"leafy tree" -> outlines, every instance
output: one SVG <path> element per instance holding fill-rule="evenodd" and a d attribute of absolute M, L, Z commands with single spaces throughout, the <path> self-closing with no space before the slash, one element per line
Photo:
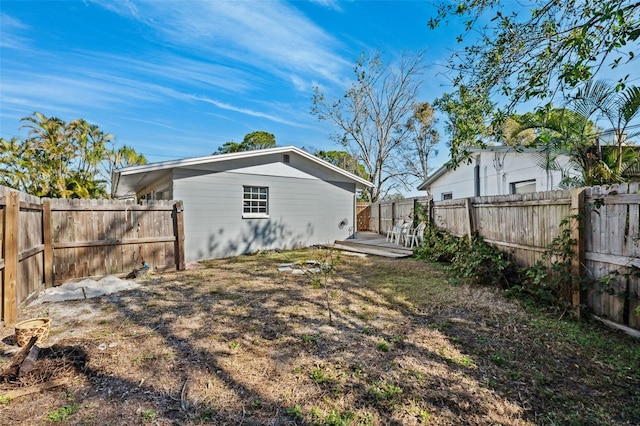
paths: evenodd
<path fill-rule="evenodd" d="M 502 135 L 504 144 L 515 148 L 520 147 L 529 147 L 535 144 L 537 137 L 534 129 L 521 129 L 521 125 L 518 121 L 520 116 L 516 114 L 506 118 L 499 131 Z"/>
<path fill-rule="evenodd" d="M 80 119 L 66 123 L 57 117 L 48 117 L 36 111 L 33 115 L 22 119 L 25 124 L 21 127 L 29 131 L 26 139 L 13 138 L 9 141 L 0 137 L 0 184 L 39 196 L 59 198 L 98 198 L 107 197 L 107 187 L 112 168 L 116 164 L 113 160 L 119 151 L 113 148 L 113 135 L 101 131 L 97 126 Z M 146 163 L 143 156 L 136 153 L 136 164 Z"/>
<path fill-rule="evenodd" d="M 319 150 L 314 153 L 314 155 L 330 163 L 364 179 L 369 180 L 369 176 L 364 167 L 359 161 L 346 151 L 327 151 Z M 359 201 L 370 201 L 369 189 L 365 189 L 359 196 Z"/>
<path fill-rule="evenodd" d="M 370 179 L 363 165 L 357 161 L 358 160 L 346 151 L 327 151 L 319 150 L 314 153 L 314 155 L 334 165 L 343 169 L 364 179 Z"/>
<path fill-rule="evenodd" d="M 429 160 L 432 153 L 437 154 L 435 147 L 440 140 L 440 134 L 436 127 L 438 120 L 435 118 L 433 106 L 427 102 L 422 102 L 413 104 L 413 114 L 407 121 L 405 125 L 408 131 L 410 143 L 401 148 L 402 161 L 409 175 L 421 181 L 426 180 L 430 170 L 429 165 Z"/>
<path fill-rule="evenodd" d="M 250 150 L 263 149 L 276 147 L 276 141 L 275 136 L 271 133 L 264 131 L 256 131 L 245 135 L 242 144 Z"/>
<path fill-rule="evenodd" d="M 437 16 L 430 20 L 429 27 L 434 28 L 451 19 L 463 19 L 467 35 L 459 35 L 458 41 L 463 42 L 468 34 L 480 34 L 478 39 L 452 55 L 448 64 L 455 72 L 454 83 L 458 86 L 463 84 L 490 94 L 499 94 L 507 97 L 511 108 L 521 101 L 533 98 L 548 99 L 556 93 L 573 88 L 592 79 L 603 68 L 615 68 L 621 64 L 635 60 L 636 43 L 640 35 L 640 2 L 625 0 L 543 0 L 526 9 L 522 7 L 514 11 L 507 11 L 508 2 L 499 0 L 461 0 L 457 2 L 443 1 L 439 3 Z M 624 84 L 629 76 L 622 76 L 619 81 L 620 86 Z"/>
<path fill-rule="evenodd" d="M 466 154 L 465 147 L 485 136 L 480 129 L 475 128 L 480 123 L 492 123 L 494 127 L 499 127 L 520 102 L 536 98 L 550 103 L 559 96 L 563 99 L 576 88 L 589 81 L 604 68 L 614 69 L 621 64 L 635 60 L 636 43 L 640 35 L 640 2 L 625 0 L 543 0 L 526 9 L 521 7 L 513 12 L 514 4 L 499 0 L 461 0 L 457 2 L 439 1 L 437 15 L 430 20 L 429 25 L 433 29 L 453 19 L 459 22 L 462 17 L 466 31 L 457 40 L 468 44 L 451 56 L 448 65 L 453 72 L 452 82 L 457 89 L 462 104 L 475 105 L 497 95 L 506 100 L 503 109 L 485 112 L 480 117 L 473 114 L 461 115 L 454 125 L 460 128 L 451 143 L 452 158 L 456 159 Z M 618 82 L 618 88 L 624 87 L 629 75 L 623 75 Z M 470 94 L 473 101 L 465 101 L 464 97 Z M 469 40 L 469 36 L 478 38 Z"/>
<path fill-rule="evenodd" d="M 496 135 L 489 119 L 495 104 L 489 98 L 486 93 L 474 91 L 462 84 L 455 93 L 448 93 L 435 100 L 434 105 L 437 109 L 446 114 L 445 130 L 450 136 L 449 144 L 451 155 L 450 164 L 455 168 L 461 161 L 468 160 L 470 155 L 467 148 L 474 146 L 486 146 L 489 139 Z"/>
<path fill-rule="evenodd" d="M 399 163 L 399 147 L 407 143 L 408 129 L 404 126 L 408 117 L 413 111 L 413 105 L 421 83 L 420 77 L 423 69 L 421 54 L 414 57 L 404 56 L 393 66 L 384 66 L 379 55 L 369 57 L 361 56 L 354 69 L 355 80 L 343 96 L 333 99 L 327 99 L 318 86 L 314 88 L 312 113 L 322 120 L 329 120 L 338 130 L 335 139 L 344 146 L 351 155 L 361 161 L 374 186 L 371 190 L 371 201 L 375 202 L 397 183 L 396 178 L 404 176 L 406 172 Z"/>
<path fill-rule="evenodd" d="M 241 143 L 233 142 L 234 141 L 229 141 L 224 143 L 221 147 L 219 147 L 217 151 L 212 154 L 214 155 L 219 154 L 223 154 L 239 152 L 246 151 L 242 147 Z"/>
<path fill-rule="evenodd" d="M 241 143 L 230 141 L 225 143 L 215 152 L 212 154 L 223 154 L 247 151 L 277 147 L 275 136 L 271 133 L 264 131 L 256 131 L 246 135 Z"/>

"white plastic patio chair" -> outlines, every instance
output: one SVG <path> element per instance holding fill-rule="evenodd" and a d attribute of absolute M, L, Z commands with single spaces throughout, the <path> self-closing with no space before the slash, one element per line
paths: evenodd
<path fill-rule="evenodd" d="M 403 223 L 404 225 L 404 220 L 398 220 L 395 224 L 387 228 L 386 241 L 390 241 L 393 242 L 396 236 L 401 230 Z"/>
<path fill-rule="evenodd" d="M 394 242 L 398 245 L 403 245 L 404 243 L 408 238 L 411 232 L 411 227 L 412 223 L 410 222 L 405 222 L 401 227 L 399 232 L 397 234 Z"/>
<path fill-rule="evenodd" d="M 411 249 L 415 246 L 422 246 L 424 243 L 424 234 L 426 227 L 426 222 L 420 222 L 418 226 L 414 229 L 410 236 L 405 242 L 405 246 L 410 246 Z"/>

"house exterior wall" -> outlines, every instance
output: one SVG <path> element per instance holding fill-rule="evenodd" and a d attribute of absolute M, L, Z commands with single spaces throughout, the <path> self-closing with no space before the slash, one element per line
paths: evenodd
<path fill-rule="evenodd" d="M 305 171 L 306 164 L 299 164 L 303 159 L 291 157 L 291 164 L 286 164 L 281 161 L 264 164 L 248 162 L 233 164 L 225 164 L 223 170 L 174 169 L 173 174 L 173 198 L 183 200 L 184 206 L 185 256 L 187 260 L 195 260 L 226 257 L 255 252 L 264 249 L 288 249 L 330 242 L 347 238 L 352 234 L 355 214 L 355 183 L 343 181 L 320 170 Z M 268 187 L 268 218 L 243 218 L 243 188 L 249 186 Z"/>
<path fill-rule="evenodd" d="M 513 193 L 513 185 L 519 186 L 535 180 L 535 192 L 546 191 L 557 189 L 562 179 L 562 172 L 557 170 L 549 171 L 540 166 L 541 154 L 536 152 L 503 152 L 483 151 L 472 155 L 473 161 L 469 164 L 461 164 L 455 169 L 446 171 L 442 175 L 429 185 L 428 190 L 435 200 L 442 200 L 445 194 L 450 194 L 451 198 L 463 198 L 477 196 L 504 195 Z M 569 157 L 562 156 L 557 160 L 562 170 L 569 171 Z M 479 194 L 476 194 L 476 166 L 479 166 Z"/>

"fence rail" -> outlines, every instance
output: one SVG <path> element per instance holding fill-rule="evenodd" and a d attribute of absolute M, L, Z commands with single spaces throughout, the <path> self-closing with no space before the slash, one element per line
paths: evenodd
<path fill-rule="evenodd" d="M 0 186 L 0 285 L 2 289 L 2 302 L 0 306 L 0 316 L 6 324 L 16 321 L 17 307 L 27 302 L 41 290 L 71 279 L 112 275 L 124 276 L 147 263 L 152 270 L 184 269 L 184 241 L 182 201 L 155 201 L 140 205 L 132 201 L 108 200 L 78 200 L 42 199 Z"/>
<path fill-rule="evenodd" d="M 570 301 L 576 306 L 584 305 L 596 315 L 640 331 L 640 278 L 631 273 L 640 266 L 640 183 L 631 183 L 582 189 L 499 196 L 490 196 L 432 202 L 424 197 L 391 202 L 376 203 L 371 205 L 370 229 L 381 234 L 397 219 L 413 219 L 416 215 L 409 207 L 426 209 L 432 224 L 459 236 L 478 234 L 486 241 L 506 253 L 516 262 L 525 266 L 532 266 L 539 260 L 566 224 L 571 231 L 571 238 L 575 241 L 572 265 L 572 275 L 588 277 L 591 283 L 587 289 L 573 288 Z M 602 285 L 603 280 L 609 282 L 609 288 Z"/>

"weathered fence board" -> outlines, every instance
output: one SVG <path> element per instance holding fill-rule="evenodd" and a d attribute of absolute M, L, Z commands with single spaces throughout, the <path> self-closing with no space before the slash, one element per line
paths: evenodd
<path fill-rule="evenodd" d="M 175 201 L 152 201 L 145 205 L 139 205 L 131 201 L 111 200 L 109 204 L 99 203 L 94 200 L 58 200 L 51 200 L 53 232 L 54 264 L 54 281 L 59 282 L 74 278 L 109 275 L 125 274 L 146 264 L 153 270 L 175 267 L 176 262 L 174 250 L 176 237 L 173 224 Z"/>
<path fill-rule="evenodd" d="M 0 282 L 2 298 L 0 305 L 0 318 L 6 323 L 16 322 L 17 307 L 36 295 L 46 286 L 62 283 L 67 280 L 108 275 L 126 275 L 147 263 L 151 270 L 184 269 L 184 232 L 182 203 L 174 201 L 154 201 L 140 205 L 130 201 L 108 200 L 76 200 L 42 199 L 0 186 Z"/>
<path fill-rule="evenodd" d="M 628 185 L 614 185 L 607 187 L 592 188 L 586 192 L 585 206 L 587 221 L 584 232 L 590 236 L 586 241 L 586 255 L 585 266 L 591 277 L 598 281 L 591 285 L 587 292 L 587 303 L 596 315 L 604 317 L 620 324 L 624 324 L 640 330 L 640 318 L 636 313 L 640 287 L 640 279 L 631 272 L 640 267 L 640 216 L 639 207 L 640 199 L 638 195 L 639 183 L 633 183 Z"/>

